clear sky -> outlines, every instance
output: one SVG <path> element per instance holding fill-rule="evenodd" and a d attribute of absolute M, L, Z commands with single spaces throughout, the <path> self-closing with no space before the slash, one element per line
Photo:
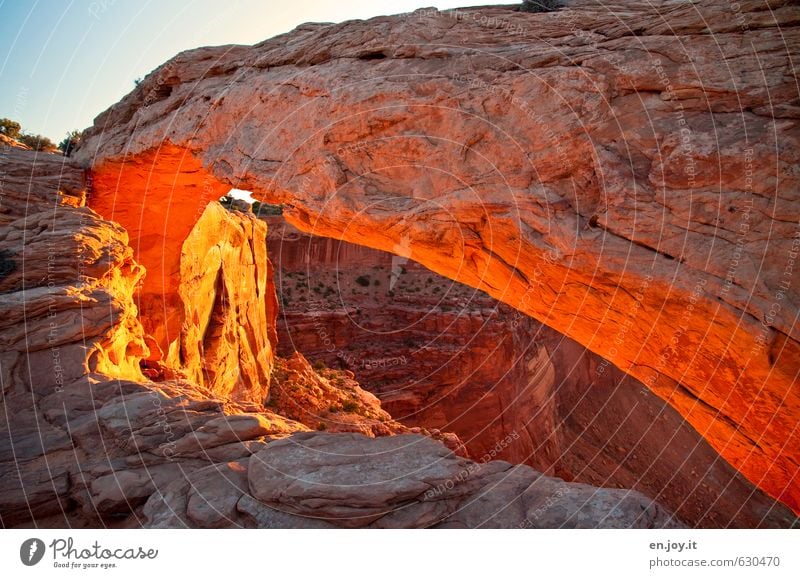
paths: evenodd
<path fill-rule="evenodd" d="M 180 51 L 201 46 L 228 44 L 252 44 L 292 29 L 305 21 L 336 22 L 385 14 L 408 12 L 420 7 L 434 6 L 440 9 L 479 4 L 513 4 L 515 0 L 393 0 L 380 2 L 369 0 L 186 0 L 0 0 L 0 115 L 21 122 L 24 131 L 43 134 L 58 143 L 69 130 L 86 128 L 97 115 L 132 90 L 135 81 Z"/>

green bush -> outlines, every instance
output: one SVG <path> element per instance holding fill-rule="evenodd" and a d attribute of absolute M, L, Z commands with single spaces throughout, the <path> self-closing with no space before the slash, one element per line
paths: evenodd
<path fill-rule="evenodd" d="M 358 403 L 352 400 L 348 400 L 342 403 L 342 410 L 346 412 L 355 412 L 359 407 Z"/>
<path fill-rule="evenodd" d="M 19 137 L 21 129 L 21 125 L 17 122 L 11 120 L 7 118 L 2 118 L 0 121 L 0 133 L 10 138 L 15 139 Z"/>
<path fill-rule="evenodd" d="M 65 139 L 58 144 L 58 148 L 63 152 L 65 156 L 69 157 L 75 148 L 77 148 L 80 143 L 82 135 L 80 131 L 75 130 L 68 133 Z"/>
<path fill-rule="evenodd" d="M 355 282 L 360 285 L 364 287 L 368 287 L 370 284 L 370 280 L 368 276 L 363 275 L 356 278 Z"/>
<path fill-rule="evenodd" d="M 32 149 L 38 151 L 55 151 L 59 147 L 48 138 L 41 135 L 29 134 L 23 134 L 18 137 L 18 141 L 28 146 Z"/>
<path fill-rule="evenodd" d="M 272 204 L 255 201 L 252 205 L 252 209 L 253 213 L 257 216 L 272 215 L 283 215 L 283 209 L 282 205 L 278 204 Z"/>

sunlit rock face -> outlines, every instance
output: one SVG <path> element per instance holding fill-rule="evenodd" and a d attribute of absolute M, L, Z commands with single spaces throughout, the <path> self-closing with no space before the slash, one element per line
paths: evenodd
<path fill-rule="evenodd" d="M 279 355 L 300 351 L 318 363 L 345 369 L 380 398 L 383 408 L 404 424 L 453 431 L 463 440 L 472 458 L 481 462 L 500 460 L 527 465 L 563 479 L 597 486 L 637 490 L 667 507 L 692 527 L 789 527 L 795 519 L 789 509 L 756 488 L 731 466 L 674 410 L 642 384 L 574 341 L 482 293 L 433 273 L 413 261 L 342 241 L 302 233 L 278 216 L 262 216 L 269 226 L 268 250 L 275 268 L 282 309 L 278 319 Z"/>
<path fill-rule="evenodd" d="M 0 190 L 3 196 L 0 217 L 0 368 L 3 392 L 24 391 L 46 393 L 61 389 L 68 382 L 93 371 L 128 379 L 142 379 L 138 362 L 148 352 L 133 299 L 135 289 L 145 272 L 134 260 L 126 232 L 117 224 L 109 221 L 84 205 L 86 190 L 83 171 L 56 155 L 32 152 L 0 145 Z"/>
<path fill-rule="evenodd" d="M 125 158 L 118 163 L 106 163 L 107 170 L 92 173 L 92 191 L 89 198 L 90 206 L 104 216 L 121 224 L 129 234 L 137 261 L 145 267 L 147 274 L 136 297 L 141 313 L 141 321 L 147 333 L 154 341 L 152 356 L 157 359 L 169 352 L 170 344 L 178 340 L 181 331 L 183 307 L 178 291 L 181 280 L 181 260 L 183 244 L 210 203 L 220 198 L 229 189 L 203 171 L 201 163 L 182 149 L 166 145 L 134 160 Z"/>
<path fill-rule="evenodd" d="M 267 256 L 265 223 L 246 213 L 226 210 L 217 202 L 208 205 L 184 242 L 180 254 L 180 274 L 176 295 L 182 305 L 180 312 L 180 337 L 169 344 L 165 362 L 168 367 L 183 369 L 189 379 L 208 388 L 219 397 L 261 402 L 266 398 L 274 359 L 276 302 L 272 276 Z"/>
<path fill-rule="evenodd" d="M 76 158 L 94 170 L 94 192 L 89 206 L 127 227 L 137 256 L 151 274 L 142 291 L 142 311 L 156 312 L 174 291 L 169 278 L 177 269 L 177 257 L 162 257 L 160 232 L 179 247 L 197 219 L 207 188 L 212 197 L 231 185 L 287 204 L 286 218 L 299 228 L 411 257 L 437 272 L 482 290 L 604 356 L 675 407 L 716 450 L 755 484 L 800 510 L 800 485 L 797 481 L 800 405 L 796 383 L 800 362 L 797 327 L 798 281 L 794 266 L 798 231 L 798 90 L 791 70 L 800 46 L 795 7 L 780 1 L 770 11 L 755 3 L 646 4 L 626 0 L 613 5 L 575 0 L 567 10 L 532 15 L 497 6 L 444 14 L 431 10 L 336 25 L 307 25 L 252 47 L 228 46 L 183 52 L 148 76 L 131 94 L 97 118 Z M 174 339 L 178 330 L 167 306 L 163 325 L 162 346 Z M 144 197 L 167 201 L 146 220 L 140 219 Z"/>

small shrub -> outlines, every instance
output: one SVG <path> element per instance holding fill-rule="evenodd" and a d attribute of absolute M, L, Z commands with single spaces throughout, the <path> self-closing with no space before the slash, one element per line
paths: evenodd
<path fill-rule="evenodd" d="M 0 121 L 0 133 L 12 139 L 16 139 L 20 136 L 21 126 L 18 122 L 3 117 Z"/>
<path fill-rule="evenodd" d="M 67 134 L 66 138 L 59 143 L 58 148 L 62 151 L 65 156 L 69 157 L 74 150 L 78 147 L 81 141 L 82 135 L 80 131 L 75 130 L 68 133 Z"/>
<path fill-rule="evenodd" d="M 327 430 L 327 425 L 323 422 L 319 422 L 317 426 L 317 430 L 319 431 L 323 431 Z"/>
<path fill-rule="evenodd" d="M 338 413 L 339 412 L 339 408 L 338 407 L 334 405 L 330 405 L 328 409 L 329 413 L 334 414 Z"/>
<path fill-rule="evenodd" d="M 283 215 L 283 206 L 279 204 L 273 204 L 256 201 L 252 205 L 252 209 L 253 213 L 257 216 L 272 215 Z"/>
<path fill-rule="evenodd" d="M 18 137 L 18 141 L 28 146 L 33 150 L 38 151 L 53 151 L 57 150 L 57 146 L 48 138 L 41 135 L 31 134 L 23 134 Z"/>
<path fill-rule="evenodd" d="M 356 283 L 364 287 L 368 287 L 370 285 L 370 281 L 368 276 L 363 275 L 358 277 L 355 280 Z"/>
<path fill-rule="evenodd" d="M 314 370 L 318 371 L 318 372 L 326 369 L 327 367 L 324 361 L 322 360 L 317 360 L 312 366 Z"/>
<path fill-rule="evenodd" d="M 354 412 L 359 408 L 359 404 L 352 400 L 348 400 L 342 403 L 342 410 L 346 412 Z"/>

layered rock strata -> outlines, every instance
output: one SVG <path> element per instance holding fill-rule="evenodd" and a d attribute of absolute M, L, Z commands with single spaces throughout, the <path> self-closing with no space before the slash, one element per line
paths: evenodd
<path fill-rule="evenodd" d="M 758 486 L 798 510 L 800 506 L 798 439 L 800 350 L 796 320 L 800 299 L 793 265 L 798 246 L 798 90 L 793 69 L 800 44 L 797 10 L 788 0 L 646 4 L 625 0 L 611 6 L 590 0 L 574 0 L 566 10 L 532 15 L 503 6 L 450 12 L 422 9 L 411 14 L 331 25 L 308 25 L 251 47 L 227 46 L 186 51 L 154 71 L 130 94 L 96 119 L 76 157 L 93 170 L 95 188 L 89 206 L 128 229 L 137 258 L 150 270 L 162 268 L 167 274 L 144 281 L 141 309 L 163 330 L 162 345 L 175 335 L 169 306 L 163 320 L 152 295 L 175 295 L 169 273 L 177 270 L 177 257 L 161 255 L 152 235 L 165 233 L 172 247 L 180 246 L 196 220 L 191 209 L 232 185 L 287 205 L 286 218 L 301 229 L 412 257 L 436 272 L 482 290 L 601 354 L 672 405 L 723 457 Z M 188 211 L 165 210 L 141 220 L 142 199 L 156 197 Z"/>

